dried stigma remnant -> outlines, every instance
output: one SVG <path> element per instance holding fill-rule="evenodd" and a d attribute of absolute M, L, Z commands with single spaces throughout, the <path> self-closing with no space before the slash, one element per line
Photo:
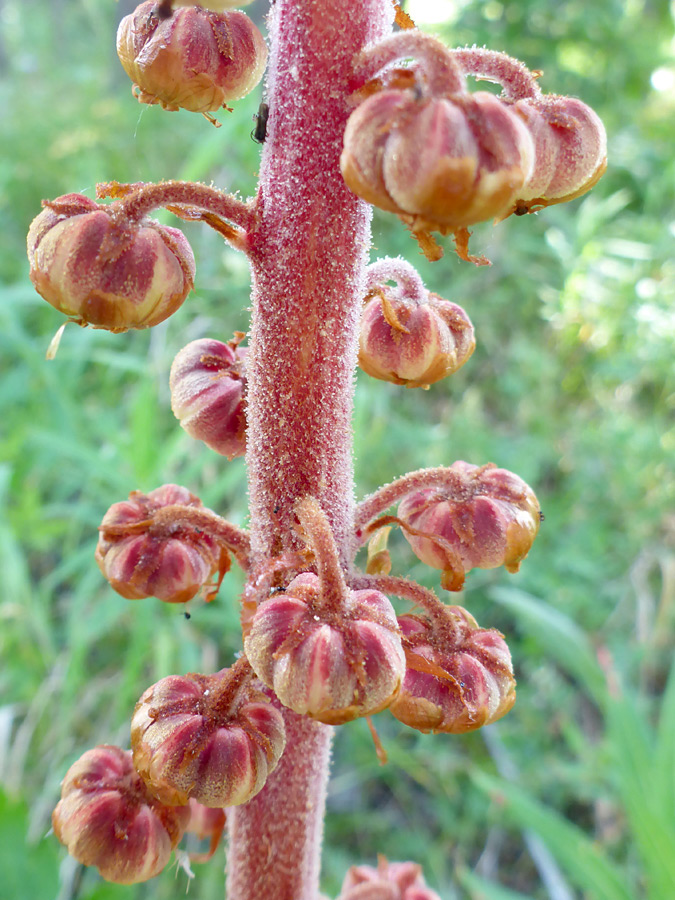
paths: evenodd
<path fill-rule="evenodd" d="M 195 267 L 193 252 L 182 232 L 146 218 L 137 221 L 128 218 L 121 203 L 99 204 L 83 195 L 72 193 L 43 203 L 44 209 L 32 222 L 27 239 L 27 251 L 30 264 L 30 278 L 39 294 L 53 306 L 80 324 L 116 332 L 151 327 L 165 320 L 181 306 L 193 286 Z"/>

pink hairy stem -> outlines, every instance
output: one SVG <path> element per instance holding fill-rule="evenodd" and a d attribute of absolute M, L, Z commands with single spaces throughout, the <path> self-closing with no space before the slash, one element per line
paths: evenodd
<path fill-rule="evenodd" d="M 255 213 L 260 223 L 247 235 L 252 272 L 253 308 L 248 357 L 247 458 L 249 477 L 252 564 L 304 549 L 294 526 L 296 501 L 308 495 L 315 498 L 326 516 L 343 566 L 351 557 L 354 506 L 351 421 L 360 311 L 364 294 L 364 269 L 370 241 L 370 208 L 345 188 L 338 163 L 353 83 L 353 62 L 358 52 L 390 31 L 394 10 L 390 0 L 275 0 L 269 22 L 271 44 L 266 97 L 270 109 Z M 227 874 L 227 900 L 318 900 L 320 851 L 332 728 L 284 710 L 288 746 L 262 792 L 228 816 L 230 835 Z"/>
<path fill-rule="evenodd" d="M 420 304 L 426 302 L 428 293 L 420 276 L 411 264 L 401 257 L 395 258 L 386 258 L 378 260 L 366 269 L 366 292 L 370 291 L 388 281 L 395 281 L 407 300 Z"/>
<path fill-rule="evenodd" d="M 117 206 L 123 216 L 132 221 L 138 221 L 155 209 L 162 207 L 169 208 L 178 216 L 189 219 L 201 219 L 221 233 L 235 249 L 247 251 L 247 234 L 257 225 L 257 215 L 252 205 L 218 189 L 197 183 L 170 180 L 166 182 L 125 184 L 112 181 L 97 185 L 97 197 L 101 199 L 108 197 L 119 198 Z"/>
<path fill-rule="evenodd" d="M 410 492 L 430 488 L 443 488 L 450 495 L 456 495 L 457 502 L 467 497 L 466 482 L 459 474 L 448 467 L 439 467 L 418 470 L 408 473 L 395 481 L 381 487 L 358 504 L 354 520 L 355 536 L 358 548 L 369 535 L 364 533 L 367 525 Z"/>
<path fill-rule="evenodd" d="M 432 96 L 445 96 L 466 92 L 465 81 L 461 69 L 447 48 L 441 41 L 415 29 L 399 32 L 363 51 L 352 84 L 352 90 L 358 90 L 386 67 L 394 63 L 410 57 L 414 58 L 424 79 L 427 88 Z"/>
<path fill-rule="evenodd" d="M 348 592 L 337 549 L 327 517 L 315 499 L 311 497 L 305 497 L 296 504 L 296 512 L 301 526 L 314 552 L 316 569 L 321 582 L 321 607 L 337 611 L 343 608 Z"/>
<path fill-rule="evenodd" d="M 503 53 L 482 48 L 456 48 L 448 51 L 463 73 L 496 83 L 502 87 L 504 96 L 510 100 L 535 99 L 541 95 L 541 90 L 538 85 L 534 74 L 521 62 Z"/>

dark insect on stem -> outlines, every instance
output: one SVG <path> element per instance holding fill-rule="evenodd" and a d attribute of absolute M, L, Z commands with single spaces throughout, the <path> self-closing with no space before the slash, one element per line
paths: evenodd
<path fill-rule="evenodd" d="M 185 619 L 188 620 L 190 620 L 191 616 L 192 615 L 188 612 L 186 610 L 183 614 Z"/>
<path fill-rule="evenodd" d="M 166 19 L 171 17 L 173 13 L 172 0 L 161 0 L 157 4 L 155 11 L 156 15 L 161 19 Z"/>
<path fill-rule="evenodd" d="M 258 111 L 255 115 L 256 123 L 254 128 L 251 132 L 251 138 L 255 141 L 260 144 L 264 143 L 266 138 L 268 115 L 269 117 L 269 105 L 264 101 L 260 103 Z"/>

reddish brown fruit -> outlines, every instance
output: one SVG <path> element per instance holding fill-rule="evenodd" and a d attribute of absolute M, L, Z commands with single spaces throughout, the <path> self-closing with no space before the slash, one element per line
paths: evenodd
<path fill-rule="evenodd" d="M 130 752 L 113 746 L 103 745 L 86 752 L 68 771 L 62 785 L 62 794 L 52 816 L 53 831 L 72 856 L 84 865 L 96 866 L 105 880 L 122 884 L 132 884 L 153 878 L 165 867 L 188 822 L 189 809 L 163 805 L 150 794 L 133 767 Z"/>
<path fill-rule="evenodd" d="M 282 703 L 299 714 L 305 714 L 328 724 L 340 724 L 384 709 L 398 692 L 405 668 L 405 661 L 393 609 L 386 595 L 374 590 L 348 591 L 343 607 L 338 610 L 328 609 L 323 602 L 319 578 L 310 572 L 296 577 L 283 593 L 262 603 L 253 620 L 244 644 L 247 656 L 261 681 L 274 691 Z"/>
<path fill-rule="evenodd" d="M 398 516 L 404 526 L 404 534 L 418 558 L 434 568 L 443 570 L 442 586 L 449 590 L 461 590 L 466 572 L 474 568 L 492 568 L 504 565 L 509 572 L 516 572 L 530 549 L 538 532 L 541 516 L 539 504 L 534 493 L 522 479 L 510 472 L 490 464 L 479 467 L 459 460 L 449 468 L 461 477 L 462 485 L 447 491 L 442 488 L 427 488 L 408 494 L 399 505 Z"/>
<path fill-rule="evenodd" d="M 239 664 L 210 676 L 191 674 L 165 678 L 145 691 L 136 706 L 131 727 L 131 741 L 135 766 L 151 792 L 163 802 L 177 805 L 186 804 L 192 799 L 207 807 L 220 808 L 245 803 L 261 790 L 269 774 L 275 767 L 285 746 L 285 732 L 282 714 L 247 680 L 251 669 L 243 659 Z"/>
<path fill-rule="evenodd" d="M 518 117 L 494 96 L 485 92 L 455 94 L 443 97 L 421 98 L 411 91 L 383 90 L 362 102 L 352 114 L 346 127 L 341 164 L 343 177 L 352 191 L 380 208 L 398 213 L 416 232 L 435 230 L 447 234 L 477 222 L 501 216 L 511 206 L 532 173 L 533 147 L 529 132 Z"/>
<path fill-rule="evenodd" d="M 226 809 L 207 807 L 190 798 L 189 805 L 190 817 L 184 832 L 194 834 L 200 840 L 209 840 L 210 844 L 208 852 L 204 854 L 191 854 L 189 860 L 197 862 L 206 862 L 213 856 L 222 837 L 226 823 Z"/>
<path fill-rule="evenodd" d="M 238 347 L 242 335 L 227 343 L 208 339 L 196 340 L 184 347 L 175 357 L 170 374 L 171 406 L 183 429 L 194 438 L 202 441 L 213 450 L 231 459 L 244 455 L 246 448 L 246 425 L 245 402 L 246 387 L 245 364 L 247 349 Z"/>
<path fill-rule="evenodd" d="M 349 869 L 345 877 L 338 900 L 440 900 L 439 896 L 426 885 L 420 866 L 411 862 L 397 862 L 389 863 L 384 857 L 380 857 L 377 868 L 369 866 L 355 866 Z"/>
<path fill-rule="evenodd" d="M 229 567 L 228 554 L 207 532 L 205 519 L 216 515 L 203 508 L 200 499 L 179 485 L 167 484 L 145 495 L 137 491 L 131 493 L 128 500 L 114 504 L 105 515 L 99 530 L 100 534 L 96 554 L 96 560 L 102 572 L 113 588 L 125 598 L 134 600 L 154 596 L 168 603 L 183 603 L 193 598 L 218 573 L 221 579 Z"/>
<path fill-rule="evenodd" d="M 535 150 L 535 162 L 532 174 L 519 193 L 513 211 L 521 213 L 574 199 L 590 190 L 606 170 L 607 142 L 604 126 L 595 112 L 578 99 L 552 95 L 543 95 L 520 100 L 511 107 L 526 124 L 533 138 Z"/>
<path fill-rule="evenodd" d="M 457 371 L 468 359 L 475 349 L 474 329 L 468 316 L 461 307 L 429 292 L 424 303 L 405 296 L 404 291 L 383 286 L 367 303 L 362 316 L 359 344 L 359 366 L 368 374 L 376 378 L 411 387 L 426 387 Z"/>
<path fill-rule="evenodd" d="M 462 607 L 453 606 L 444 608 L 435 616 L 409 615 L 398 617 L 404 640 L 407 662 L 406 676 L 400 693 L 390 708 L 394 716 L 404 723 L 422 732 L 462 733 L 474 730 L 499 719 L 509 711 L 515 701 L 515 684 L 510 653 L 502 635 L 496 630 L 479 628 L 474 618 Z"/>
<path fill-rule="evenodd" d="M 168 19 L 157 16 L 155 0 L 148 0 L 120 22 L 117 37 L 117 51 L 122 65 L 134 84 L 134 92 L 141 103 L 159 104 L 166 110 L 185 109 L 206 114 L 225 106 L 228 101 L 246 96 L 260 81 L 267 61 L 267 47 L 259 30 L 244 12 L 236 11 L 216 12 L 197 5 L 176 10 Z"/>
<path fill-rule="evenodd" d="M 193 285 L 195 270 L 194 258 L 188 242 L 180 231 L 147 219 L 137 222 L 128 221 L 119 204 L 98 204 L 83 195 L 68 194 L 46 204 L 44 211 L 33 220 L 28 234 L 27 245 L 31 279 L 36 289 L 45 300 L 80 324 L 117 332 L 154 326 L 175 312 L 182 304 Z"/>

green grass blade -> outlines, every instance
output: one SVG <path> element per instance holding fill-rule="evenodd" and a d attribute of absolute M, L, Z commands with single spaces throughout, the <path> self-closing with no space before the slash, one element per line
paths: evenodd
<path fill-rule="evenodd" d="M 594 652 L 588 637 L 568 616 L 541 600 L 523 591 L 510 587 L 498 586 L 489 591 L 490 598 L 511 611 L 519 627 L 531 634 L 560 666 L 575 677 L 589 692 L 598 705 L 603 707 L 606 697 L 605 676 L 596 660 Z"/>
<path fill-rule="evenodd" d="M 621 795 L 634 839 L 643 861 L 650 896 L 656 900 L 675 894 L 675 822 L 673 818 L 673 809 L 664 793 L 662 780 L 664 773 L 655 763 L 654 736 L 651 728 L 634 703 L 627 695 L 610 700 L 607 713 L 609 744 L 615 760 L 614 766 Z"/>
<path fill-rule="evenodd" d="M 519 827 L 531 829 L 539 835 L 564 869 L 569 879 L 588 896 L 605 900 L 634 900 L 635 895 L 626 884 L 625 874 L 607 858 L 581 829 L 567 821 L 555 811 L 547 808 L 517 785 L 509 783 L 476 769 L 472 774 L 472 778 L 477 787 L 495 798 L 505 812 Z"/>
<path fill-rule="evenodd" d="M 662 700 L 660 718 L 656 733 L 656 739 L 654 751 L 654 778 L 665 809 L 675 811 L 675 662 L 672 667 L 664 695 Z"/>
<path fill-rule="evenodd" d="M 521 893 L 501 886 L 493 882 L 483 878 L 466 869 L 460 869 L 457 873 L 458 880 L 463 887 L 467 889 L 470 900 L 531 900 L 530 896 Z"/>

